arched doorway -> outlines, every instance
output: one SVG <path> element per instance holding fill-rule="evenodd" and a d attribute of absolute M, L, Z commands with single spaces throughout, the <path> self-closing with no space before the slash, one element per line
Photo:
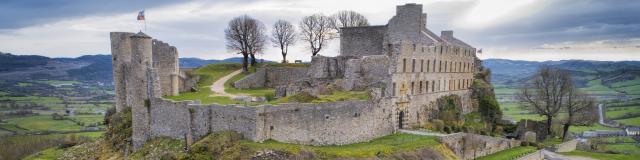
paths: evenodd
<path fill-rule="evenodd" d="M 399 129 L 403 129 L 403 122 L 404 124 L 403 120 L 405 115 L 405 112 L 404 111 L 400 111 L 398 118 L 398 123 Z"/>

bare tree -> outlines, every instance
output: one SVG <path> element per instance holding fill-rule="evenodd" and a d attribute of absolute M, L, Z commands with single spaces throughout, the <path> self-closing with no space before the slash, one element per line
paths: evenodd
<path fill-rule="evenodd" d="M 288 47 L 296 42 L 295 28 L 292 24 L 288 22 L 283 20 L 278 20 L 273 26 L 271 41 L 274 45 L 274 47 L 278 47 L 281 49 L 281 53 L 283 58 L 282 63 L 287 63 L 286 56 L 288 52 Z"/>
<path fill-rule="evenodd" d="M 536 112 L 536 113 L 546 117 L 546 130 L 548 135 L 552 135 L 551 126 L 554 118 L 561 109 L 569 91 L 572 85 L 570 76 L 568 72 L 548 67 L 543 67 L 532 77 L 532 83 L 527 85 L 521 89 L 518 97 L 522 106 L 526 109 Z"/>
<path fill-rule="evenodd" d="M 332 16 L 332 27 L 339 32 L 340 28 L 347 27 L 354 27 L 369 26 L 369 24 L 367 18 L 359 13 L 358 13 L 354 11 L 339 11 L 339 12 L 333 15 Z"/>
<path fill-rule="evenodd" d="M 322 47 L 324 47 L 326 42 L 336 37 L 336 34 L 331 25 L 331 18 L 320 14 L 315 14 L 313 15 L 304 17 L 300 23 L 301 36 L 302 40 L 308 43 L 311 50 L 312 56 L 318 55 L 316 54 L 321 51 Z"/>
<path fill-rule="evenodd" d="M 243 70 L 248 72 L 248 59 L 250 55 L 252 59 L 251 62 L 253 67 L 256 63 L 255 58 L 255 54 L 263 50 L 264 48 L 265 41 L 264 26 L 261 22 L 246 15 L 241 15 L 243 16 L 236 17 L 229 22 L 228 27 L 225 31 L 226 45 L 227 49 L 235 51 L 239 54 L 243 54 Z"/>
<path fill-rule="evenodd" d="M 581 118 L 585 118 L 587 116 L 581 116 L 582 114 L 587 115 L 593 115 L 587 112 L 593 112 L 590 109 L 594 107 L 595 101 L 589 96 L 580 92 L 573 85 L 568 91 L 566 97 L 566 102 L 564 102 L 565 106 L 564 107 L 567 113 L 567 117 L 563 125 L 563 130 L 562 141 L 565 141 L 568 133 L 569 127 Z"/>

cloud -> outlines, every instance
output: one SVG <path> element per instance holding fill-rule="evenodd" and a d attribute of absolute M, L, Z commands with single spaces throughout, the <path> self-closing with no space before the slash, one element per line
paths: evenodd
<path fill-rule="evenodd" d="M 107 3 L 80 0 L 58 1 L 49 1 L 9 0 L 0 4 L 0 49 L 4 52 L 11 52 L 19 54 L 39 54 L 56 57 L 72 57 L 84 54 L 110 53 L 108 32 L 115 31 L 135 32 L 143 28 L 134 19 L 139 9 L 145 8 L 147 15 L 147 34 L 178 47 L 182 57 L 214 58 L 218 59 L 236 56 L 225 49 L 223 31 L 229 20 L 244 13 L 262 21 L 269 30 L 277 19 L 283 19 L 296 24 L 303 16 L 315 13 L 331 14 L 341 10 L 353 10 L 366 16 L 373 25 L 384 25 L 395 13 L 395 6 L 409 2 L 422 3 L 428 15 L 427 27 L 437 33 L 441 30 L 455 30 L 455 36 L 478 48 L 483 48 L 485 52 L 481 57 L 527 57 L 533 59 L 541 59 L 534 56 L 543 55 L 553 58 L 564 57 L 615 59 L 615 56 L 582 56 L 581 48 L 592 45 L 601 45 L 599 51 L 626 42 L 630 43 L 625 51 L 619 48 L 610 54 L 622 57 L 632 57 L 639 45 L 635 43 L 640 36 L 640 1 L 622 0 L 616 2 L 593 0 L 572 1 L 568 0 L 528 0 L 515 2 L 511 0 L 431 0 L 423 1 L 405 0 L 401 1 L 389 0 L 372 2 L 367 0 L 247 0 L 237 1 L 233 0 L 155 1 L 138 1 L 112 0 Z M 310 60 L 309 52 L 304 44 L 300 42 L 292 50 L 287 59 Z M 319 54 L 332 56 L 338 54 L 338 40 L 335 40 Z M 269 47 L 261 57 L 273 60 L 280 59 L 279 51 L 275 48 Z"/>

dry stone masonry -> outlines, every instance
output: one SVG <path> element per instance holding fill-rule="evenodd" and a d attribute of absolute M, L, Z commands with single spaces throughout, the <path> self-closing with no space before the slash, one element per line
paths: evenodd
<path fill-rule="evenodd" d="M 156 137 L 170 137 L 193 142 L 214 131 L 232 130 L 242 134 L 246 138 L 259 142 L 269 139 L 290 143 L 316 145 L 339 145 L 366 141 L 390 134 L 413 125 L 418 125 L 432 119 L 437 110 L 436 101 L 443 96 L 456 95 L 462 98 L 461 110 L 465 113 L 474 111 L 469 88 L 480 67 L 474 48 L 454 37 L 452 31 L 443 31 L 439 36 L 427 29 L 427 17 L 419 4 L 407 4 L 396 7 L 396 14 L 386 25 L 362 27 L 341 28 L 340 55 L 336 57 L 314 56 L 308 68 L 267 67 L 233 84 L 238 88 L 250 88 L 271 87 L 276 88 L 276 98 L 304 92 L 320 95 L 330 87 L 348 91 L 370 91 L 370 100 L 356 100 L 321 103 L 292 103 L 256 106 L 205 104 L 195 101 L 173 101 L 161 98 L 194 89 L 198 79 L 187 70 L 179 68 L 178 53 L 176 48 L 142 33 L 137 34 L 117 32 L 111 33 L 114 75 L 116 90 L 116 107 L 119 112 L 130 106 L 133 111 L 133 137 L 134 149 L 139 148 L 146 140 Z M 515 145 L 508 141 L 495 140 L 485 137 L 480 137 L 486 145 L 494 146 L 480 153 L 483 155 Z M 453 148 L 458 147 L 456 139 L 476 136 L 464 135 L 442 140 Z"/>

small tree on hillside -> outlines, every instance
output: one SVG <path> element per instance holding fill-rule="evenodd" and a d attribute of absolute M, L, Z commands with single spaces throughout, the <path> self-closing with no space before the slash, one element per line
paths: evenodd
<path fill-rule="evenodd" d="M 565 141 L 568 134 L 569 127 L 577 121 L 581 121 L 579 119 L 587 116 L 580 116 L 581 114 L 586 115 L 593 115 L 589 112 L 594 111 L 589 109 L 595 105 L 595 101 L 587 95 L 580 92 L 573 85 L 568 91 L 566 98 L 566 102 L 564 102 L 564 108 L 567 113 L 567 117 L 563 125 L 562 141 Z"/>
<path fill-rule="evenodd" d="M 548 135 L 553 135 L 551 128 L 552 123 L 554 118 L 564 105 L 568 93 L 572 85 L 570 76 L 568 72 L 548 67 L 541 67 L 532 78 L 532 83 L 525 86 L 520 90 L 518 97 L 523 108 L 536 112 L 538 114 L 546 117 L 546 130 Z"/>
<path fill-rule="evenodd" d="M 274 45 L 274 47 L 278 47 L 281 49 L 281 53 L 283 58 L 282 63 L 287 63 L 286 56 L 288 52 L 288 47 L 296 42 L 295 28 L 292 24 L 288 22 L 283 20 L 278 20 L 273 26 L 271 41 Z"/>
<path fill-rule="evenodd" d="M 255 54 L 262 50 L 265 42 L 264 26 L 261 22 L 246 15 L 242 16 L 236 17 L 229 22 L 228 27 L 225 31 L 226 46 L 228 50 L 236 51 L 236 53 L 243 55 L 243 70 L 248 72 L 248 59 L 250 55 L 252 59 L 251 62 L 254 66 L 256 62 L 255 58 Z"/>
<path fill-rule="evenodd" d="M 312 56 L 316 56 L 318 54 L 328 41 L 336 37 L 336 33 L 332 26 L 332 18 L 319 14 L 315 14 L 313 15 L 304 17 L 299 25 L 300 27 L 302 39 L 303 40 L 308 43 L 311 50 Z"/>

